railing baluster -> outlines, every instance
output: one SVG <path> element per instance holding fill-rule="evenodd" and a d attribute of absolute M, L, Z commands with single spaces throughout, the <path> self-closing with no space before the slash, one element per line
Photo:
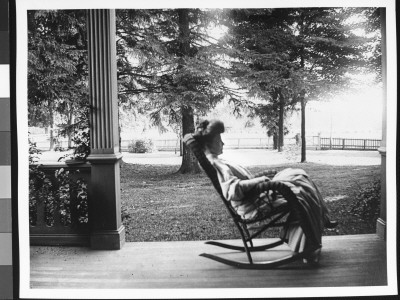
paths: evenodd
<path fill-rule="evenodd" d="M 71 217 L 70 221 L 71 221 L 70 227 L 75 228 L 78 226 L 78 220 L 77 203 L 77 193 L 71 190 L 70 193 L 70 202 L 69 206 Z M 76 179 L 73 180 L 76 181 Z"/>
<path fill-rule="evenodd" d="M 36 223 L 35 227 L 42 227 L 46 225 L 45 220 L 45 206 L 44 199 L 39 199 L 38 197 L 37 202 L 37 208 L 36 214 L 37 218 L 36 219 Z"/>
<path fill-rule="evenodd" d="M 70 203 L 67 208 L 71 215 L 71 222 L 65 226 L 61 223 L 62 217 L 59 211 L 60 209 L 58 198 L 54 200 L 54 207 L 46 207 L 46 202 L 50 194 L 43 191 L 37 201 L 36 220 L 36 224 L 30 227 L 31 243 L 33 240 L 33 244 L 39 245 L 49 243 L 73 243 L 86 243 L 87 234 L 89 227 L 89 223 L 80 224 L 78 220 L 78 212 L 76 206 L 76 197 L 75 192 L 71 192 L 70 199 Z M 84 178 L 85 182 L 90 182 L 90 165 L 85 165 L 81 167 L 77 167 L 80 169 L 79 175 L 72 174 L 74 171 L 73 167 L 69 170 L 73 171 L 70 175 L 73 182 L 76 182 L 77 177 Z M 40 170 L 44 172 L 47 178 L 54 179 L 55 170 L 62 168 L 71 168 L 63 164 L 58 164 L 53 166 L 47 165 L 40 167 Z M 57 188 L 58 184 L 54 184 L 52 188 Z M 51 214 L 50 209 L 54 209 L 53 214 Z M 55 222 L 51 224 L 53 220 Z"/>
<path fill-rule="evenodd" d="M 54 223 L 53 227 L 59 227 L 63 226 L 62 221 L 61 223 L 60 202 L 60 198 L 59 200 L 58 197 L 55 200 L 55 205 L 53 213 Z"/>

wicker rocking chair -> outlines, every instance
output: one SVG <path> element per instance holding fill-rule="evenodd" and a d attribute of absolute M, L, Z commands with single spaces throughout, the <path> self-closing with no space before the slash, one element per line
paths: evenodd
<path fill-rule="evenodd" d="M 286 200 L 285 204 L 281 205 L 265 214 L 250 220 L 245 220 L 240 217 L 227 199 L 223 196 L 216 170 L 209 161 L 198 143 L 191 133 L 184 136 L 184 142 L 191 150 L 198 160 L 202 168 L 210 179 L 213 185 L 221 198 L 239 231 L 244 246 L 239 246 L 227 244 L 215 241 L 207 241 L 206 244 L 214 245 L 228 249 L 246 252 L 248 260 L 247 262 L 232 260 L 212 254 L 204 253 L 199 255 L 231 266 L 246 269 L 270 269 L 298 260 L 305 258 L 315 249 L 307 249 L 299 253 L 293 252 L 289 255 L 281 258 L 260 262 L 254 262 L 252 256 L 252 252 L 268 250 L 284 244 L 282 237 L 279 241 L 264 245 L 254 247 L 253 240 L 268 229 L 274 227 L 281 227 L 286 232 L 289 223 L 295 219 L 302 228 L 307 238 L 312 237 L 310 233 L 312 229 L 307 219 L 307 213 L 299 203 L 297 198 L 290 188 L 282 182 L 276 181 L 270 181 L 258 184 L 249 196 L 258 195 L 263 192 L 271 195 L 273 201 L 278 197 L 282 197 Z M 264 175 L 270 177 L 274 176 L 277 172 L 265 172 L 256 175 Z M 262 221 L 262 226 L 258 227 L 254 230 L 251 228 L 256 224 L 260 224 Z"/>

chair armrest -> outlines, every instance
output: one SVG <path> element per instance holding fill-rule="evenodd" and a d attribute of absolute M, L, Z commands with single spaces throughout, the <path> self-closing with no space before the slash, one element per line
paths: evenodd
<path fill-rule="evenodd" d="M 277 173 L 277 171 L 275 170 L 268 170 L 260 172 L 259 172 L 253 175 L 256 177 L 259 177 L 264 176 L 269 177 L 271 180 Z"/>
<path fill-rule="evenodd" d="M 260 194 L 269 190 L 273 190 L 279 193 L 291 204 L 294 202 L 297 202 L 297 198 L 296 196 L 288 185 L 281 181 L 266 181 L 268 182 L 263 182 L 256 185 L 254 190 L 253 192 Z"/>

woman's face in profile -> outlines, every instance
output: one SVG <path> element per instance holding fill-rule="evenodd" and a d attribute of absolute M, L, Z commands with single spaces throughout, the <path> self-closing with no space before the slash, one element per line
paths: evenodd
<path fill-rule="evenodd" d="M 222 135 L 218 134 L 213 138 L 212 142 L 209 146 L 209 152 L 216 155 L 219 155 L 223 153 L 223 147 L 224 143 L 222 141 L 221 136 Z"/>

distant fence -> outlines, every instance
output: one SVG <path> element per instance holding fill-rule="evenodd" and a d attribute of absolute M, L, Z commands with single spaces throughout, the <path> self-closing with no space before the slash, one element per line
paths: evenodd
<path fill-rule="evenodd" d="M 262 149 L 272 148 L 273 144 L 272 143 L 272 139 L 266 138 L 223 138 L 224 144 L 224 148 L 229 149 L 243 149 L 247 148 Z M 176 139 L 165 139 L 161 140 L 153 140 L 155 148 L 159 151 L 176 151 L 176 152 L 180 150 L 181 144 L 180 140 Z M 121 151 L 128 151 L 128 146 L 130 141 L 123 140 L 121 143 Z"/>
<path fill-rule="evenodd" d="M 318 150 L 377 150 L 380 146 L 381 140 L 375 139 L 362 139 L 340 138 L 324 138 L 317 136 L 306 136 L 306 143 L 307 149 Z M 224 138 L 223 140 L 225 149 L 273 149 L 273 141 L 272 137 L 264 137 L 262 138 Z M 180 147 L 179 139 L 167 139 L 165 140 L 153 140 L 156 149 L 160 151 L 179 151 Z M 296 138 L 285 138 L 284 145 L 296 145 Z M 122 151 L 127 151 L 128 147 L 129 141 L 123 141 L 121 144 Z"/>
<path fill-rule="evenodd" d="M 359 139 L 339 138 L 320 138 L 320 143 L 321 141 L 320 148 L 322 150 L 377 150 L 380 146 L 381 140 L 373 139 Z"/>
<path fill-rule="evenodd" d="M 375 139 L 364 139 L 342 138 L 326 138 L 318 136 L 306 136 L 306 143 L 307 149 L 320 150 L 377 150 L 380 146 L 381 140 Z M 252 137 L 246 138 L 240 137 L 238 138 L 224 138 L 223 140 L 225 149 L 273 149 L 273 141 L 272 137 Z M 159 151 L 173 151 L 177 152 L 180 151 L 181 144 L 180 140 L 175 138 L 176 139 L 157 139 L 153 140 L 155 148 Z M 49 141 L 41 141 L 37 143 L 38 148 L 42 150 L 49 150 Z M 125 152 L 128 151 L 128 146 L 131 141 L 129 140 L 121 140 L 121 151 Z M 297 140 L 293 137 L 284 139 L 284 145 L 295 145 Z M 59 140 L 57 144 L 60 148 L 68 149 L 67 141 L 63 140 Z"/>
<path fill-rule="evenodd" d="M 225 149 L 273 149 L 273 141 L 272 137 L 258 137 L 244 138 L 223 138 L 224 146 Z M 158 139 L 153 141 L 155 148 L 159 151 L 179 151 L 181 144 L 180 140 L 176 139 Z M 128 151 L 129 140 L 121 140 L 121 151 Z M 295 138 L 285 138 L 284 143 L 285 145 L 296 144 Z M 307 143 L 312 143 L 309 145 L 314 145 L 318 137 L 307 137 Z"/>

